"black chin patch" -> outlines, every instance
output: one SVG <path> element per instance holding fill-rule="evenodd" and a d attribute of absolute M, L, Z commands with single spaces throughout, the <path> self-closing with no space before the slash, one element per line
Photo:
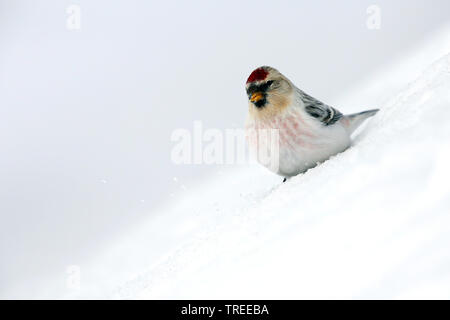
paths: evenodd
<path fill-rule="evenodd" d="M 264 98 L 259 100 L 259 101 L 254 102 L 254 105 L 258 108 L 263 108 L 266 104 L 267 102 L 265 96 Z"/>
<path fill-rule="evenodd" d="M 258 101 L 252 103 L 258 108 L 262 108 L 266 105 L 267 101 L 267 91 L 273 82 L 274 81 L 269 81 L 258 85 L 254 84 L 252 84 L 248 87 L 247 92 L 249 99 L 250 99 L 253 93 L 255 93 L 259 92 L 263 94 L 263 98 Z"/>

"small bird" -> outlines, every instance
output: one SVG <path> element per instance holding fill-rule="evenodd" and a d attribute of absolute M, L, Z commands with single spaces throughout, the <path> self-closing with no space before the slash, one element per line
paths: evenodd
<path fill-rule="evenodd" d="M 353 114 L 344 115 L 336 109 L 310 96 L 298 88 L 287 78 L 274 68 L 267 66 L 262 66 L 253 71 L 246 82 L 246 90 L 249 102 L 249 110 L 246 122 L 246 133 L 250 149 L 254 152 L 261 148 L 261 140 L 254 132 L 259 132 L 263 129 L 275 129 L 277 133 L 277 162 L 275 167 L 271 161 L 258 159 L 259 162 L 270 170 L 284 177 L 284 181 L 288 178 L 304 172 L 320 163 L 345 150 L 351 145 L 351 134 L 368 118 L 376 114 L 379 110 L 375 109 Z"/>

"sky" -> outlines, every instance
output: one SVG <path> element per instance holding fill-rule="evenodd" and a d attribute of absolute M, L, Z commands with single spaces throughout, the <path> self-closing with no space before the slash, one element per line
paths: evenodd
<path fill-rule="evenodd" d="M 114 239 L 159 210 L 165 202 L 176 202 L 182 192 L 221 168 L 201 165 L 177 166 L 171 160 L 171 133 L 178 128 L 192 129 L 193 121 L 200 120 L 206 128 L 238 128 L 243 126 L 247 106 L 244 84 L 250 72 L 260 65 L 270 65 L 281 71 L 303 90 L 330 104 L 354 86 L 425 39 L 450 19 L 450 3 L 446 1 L 418 1 L 299 1 L 114 1 L 0 0 L 0 149 L 0 296 L 21 281 L 33 288 L 34 279 L 65 272 L 66 267 L 92 258 Z M 374 3 L 381 13 L 379 29 L 367 28 L 368 8 Z M 70 24 L 71 12 L 66 11 L 72 4 L 81 10 L 79 29 Z M 342 112 L 355 106 L 337 106 Z"/>

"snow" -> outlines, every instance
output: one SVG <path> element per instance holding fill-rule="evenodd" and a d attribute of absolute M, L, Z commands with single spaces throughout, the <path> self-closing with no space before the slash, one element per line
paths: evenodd
<path fill-rule="evenodd" d="M 296 299 L 330 298 L 351 299 L 450 298 L 450 189 L 448 185 L 450 174 L 450 55 L 446 55 L 425 69 L 415 81 L 404 87 L 403 81 L 424 65 L 424 61 L 440 50 L 433 46 L 427 46 L 413 59 L 399 64 L 399 68 L 383 70 L 372 82 L 363 83 L 352 95 L 340 99 L 353 106 L 365 96 L 385 101 L 380 107 L 381 111 L 358 132 L 351 148 L 303 174 L 282 183 L 281 178 L 258 166 L 225 167 L 201 185 L 183 191 L 183 198 L 173 198 L 173 203 L 159 209 L 159 214 L 112 244 L 110 248 L 89 265 L 81 265 L 81 285 L 79 290 L 66 291 L 60 295 L 66 298 L 95 297 L 153 299 Z M 48 296 L 54 296 L 56 286 L 48 289 Z M 387 99 L 394 89 L 399 93 Z M 349 114 L 359 109 L 346 110 L 338 107 Z M 450 35 L 447 29 L 445 40 Z"/>
<path fill-rule="evenodd" d="M 236 299 L 363 298 L 450 298 L 450 189 L 447 182 L 450 177 L 450 55 L 446 55 L 428 68 L 421 76 L 388 102 L 355 139 L 353 147 L 319 166 L 282 184 L 281 179 L 259 168 L 248 167 L 226 173 L 217 179 L 212 178 L 205 187 L 194 190 L 168 213 L 153 222 L 162 242 L 173 240 L 173 247 L 146 271 L 119 287 L 112 296 L 117 298 Z"/>

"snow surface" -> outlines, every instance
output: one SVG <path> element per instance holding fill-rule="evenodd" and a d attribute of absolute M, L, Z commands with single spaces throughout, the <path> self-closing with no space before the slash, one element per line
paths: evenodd
<path fill-rule="evenodd" d="M 152 224 L 160 234 L 162 242 L 175 239 L 173 249 L 145 272 L 121 286 L 112 297 L 118 298 L 237 299 L 364 298 L 450 298 L 450 190 L 448 183 L 450 176 L 450 55 L 446 55 L 432 65 L 415 81 L 381 108 L 380 112 L 356 138 L 353 147 L 319 166 L 282 184 L 280 178 L 255 168 L 242 168 L 239 172 L 225 173 L 221 179 L 213 179 L 205 188 L 194 191 L 167 214 Z"/>
<path fill-rule="evenodd" d="M 42 279 L 42 291 L 29 296 L 68 298 L 214 299 L 389 298 L 450 298 L 450 167 L 450 55 L 445 56 L 430 66 L 417 78 L 418 70 L 423 69 L 439 54 L 450 51 L 450 29 L 447 29 L 413 54 L 362 83 L 353 93 L 330 103 L 346 113 L 378 107 L 382 110 L 357 135 L 351 148 L 308 172 L 281 183 L 281 178 L 258 166 L 225 167 L 196 188 L 180 186 L 184 197 L 173 196 L 173 203 L 159 209 L 158 214 L 119 239 L 89 264 L 80 265 L 81 280 L 79 289 L 66 289 L 67 274 L 61 273 L 56 280 Z M 360 107 L 361 100 L 375 103 Z M 414 78 L 418 79 L 405 87 L 406 83 Z"/>

